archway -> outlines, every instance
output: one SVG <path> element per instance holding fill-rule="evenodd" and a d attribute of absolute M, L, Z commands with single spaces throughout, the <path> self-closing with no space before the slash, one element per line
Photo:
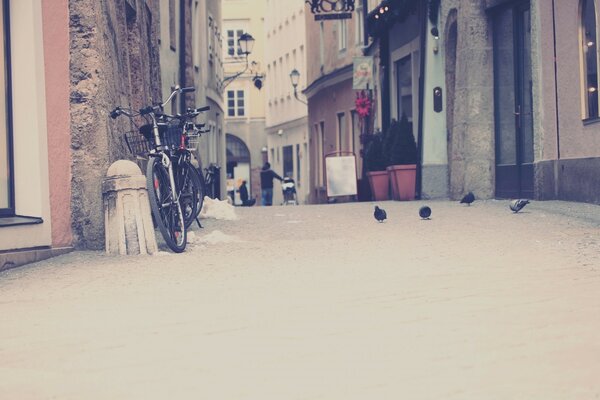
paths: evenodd
<path fill-rule="evenodd" d="M 232 134 L 226 134 L 226 160 L 227 192 L 235 204 L 242 204 L 238 193 L 238 189 L 244 179 L 247 183 L 247 186 L 250 191 L 252 186 L 250 180 L 251 173 L 250 168 L 251 156 L 248 148 L 242 139 Z M 251 192 L 249 197 L 253 197 Z"/>

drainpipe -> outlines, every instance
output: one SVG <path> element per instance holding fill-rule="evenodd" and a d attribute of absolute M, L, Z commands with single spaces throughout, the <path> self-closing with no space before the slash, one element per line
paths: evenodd
<path fill-rule="evenodd" d="M 420 53 L 421 57 L 420 64 L 419 89 L 419 106 L 417 142 L 419 147 L 419 156 L 417 160 L 416 183 L 416 198 L 421 200 L 422 192 L 422 171 L 423 145 L 423 124 L 425 101 L 425 66 L 427 58 L 426 55 L 426 47 L 427 21 L 426 2 L 421 2 L 420 5 L 421 28 L 420 37 Z"/>
<path fill-rule="evenodd" d="M 186 29 L 185 18 L 186 14 L 185 9 L 185 4 L 186 0 L 180 0 L 179 37 L 179 82 L 175 83 L 182 87 L 186 87 L 186 52 L 185 48 L 186 42 Z M 178 95 L 179 108 L 178 112 L 183 113 L 186 108 L 185 105 L 185 95 Z"/>

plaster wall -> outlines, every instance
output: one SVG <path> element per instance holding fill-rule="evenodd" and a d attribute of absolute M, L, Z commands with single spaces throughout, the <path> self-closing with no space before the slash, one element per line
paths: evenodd
<path fill-rule="evenodd" d="M 249 190 L 252 196 L 260 195 L 260 184 L 257 173 L 262 166 L 262 148 L 266 146 L 267 142 L 265 127 L 266 107 L 266 100 L 265 87 L 259 90 L 254 85 L 252 78 L 257 74 L 265 74 L 265 60 L 266 38 L 265 26 L 266 0 L 229 0 L 223 2 L 222 8 L 223 28 L 223 57 L 225 77 L 232 76 L 244 69 L 245 65 L 244 59 L 239 57 L 232 57 L 227 54 L 227 29 L 242 29 L 253 36 L 255 40 L 254 46 L 251 53 L 248 57 L 249 69 L 244 73 L 228 83 L 223 90 L 225 121 L 225 133 L 234 135 L 243 140 L 250 152 L 251 160 L 250 171 L 251 179 Z M 228 114 L 227 93 L 230 90 L 244 90 L 245 115 L 241 117 L 230 117 Z M 269 84 L 270 76 L 266 76 L 265 85 Z"/>
<path fill-rule="evenodd" d="M 305 5 L 306 31 L 307 85 L 305 92 L 308 99 L 308 122 L 310 162 L 310 202 L 323 202 L 327 200 L 324 182 L 324 173 L 325 165 L 323 159 L 324 155 L 337 150 L 338 113 L 345 113 L 346 127 L 345 135 L 351 136 L 352 119 L 351 112 L 355 107 L 356 92 L 352 88 L 352 66 L 354 56 L 363 56 L 363 47 L 362 38 L 357 38 L 357 23 L 356 19 L 358 14 L 354 13 L 352 19 L 346 21 L 346 49 L 340 49 L 339 42 L 341 23 L 336 20 L 316 21 L 308 5 Z M 323 121 L 325 127 L 323 145 L 321 154 L 315 129 L 315 125 Z M 359 158 L 361 145 L 357 143 L 353 149 Z M 322 165 L 322 171 L 323 178 L 319 178 L 319 165 Z M 377 114 L 373 119 L 378 120 Z M 377 91 L 374 96 L 378 96 Z"/>
<path fill-rule="evenodd" d="M 427 33 L 425 38 L 426 42 L 424 90 L 423 128 L 422 149 L 422 167 L 423 171 L 422 188 L 422 198 L 428 198 L 448 197 L 448 149 L 447 144 L 446 105 L 445 96 L 446 92 L 445 75 L 445 47 L 429 33 L 433 27 L 428 19 Z M 439 113 L 434 110 L 434 88 L 440 88 L 442 92 L 442 109 Z"/>
<path fill-rule="evenodd" d="M 44 46 L 43 27 L 44 19 L 41 0 L 10 1 L 12 86 L 13 126 L 13 142 L 15 185 L 15 214 L 40 217 L 45 221 L 41 224 L 0 228 L 0 250 L 7 250 L 52 245 L 50 197 L 48 167 L 48 130 L 46 108 L 46 88 L 44 66 Z"/>
<path fill-rule="evenodd" d="M 578 0 L 561 0 L 555 2 L 557 70 L 560 154 L 561 159 L 600 157 L 600 129 L 598 123 L 584 124 L 583 119 L 583 92 L 580 47 L 580 9 Z M 541 34 L 544 41 L 541 47 L 541 65 L 553 66 L 552 28 L 552 13 L 551 2 L 539 3 L 540 13 Z M 553 92 L 554 71 L 547 67 L 543 72 L 543 77 L 548 94 L 548 102 L 544 103 L 541 117 L 548 120 L 547 124 L 552 126 L 552 119 L 556 118 Z M 540 159 L 557 159 L 556 137 L 549 129 L 549 134 L 545 135 Z M 600 7 L 600 3 L 596 2 L 596 7 Z"/>
<path fill-rule="evenodd" d="M 221 0 L 198 0 L 193 3 L 192 18 L 192 57 L 194 82 L 196 89 L 195 97 L 197 106 L 209 105 L 211 109 L 198 117 L 197 121 L 204 123 L 209 132 L 202 134 L 196 154 L 202 167 L 206 168 L 211 164 L 225 166 L 226 140 L 223 131 L 224 124 L 223 97 L 219 86 L 223 76 L 222 45 L 222 27 L 221 12 L 222 4 Z M 220 193 L 224 194 L 226 186 L 226 175 L 225 168 L 221 168 L 221 186 Z"/>
<path fill-rule="evenodd" d="M 346 122 L 346 134 L 350 135 L 351 110 L 355 109 L 355 93 L 352 87 L 352 78 L 351 73 L 348 73 L 348 77 L 340 82 L 327 87 L 326 89 L 316 92 L 309 100 L 309 126 L 311 130 L 310 150 L 311 154 L 310 158 L 311 190 L 310 196 L 311 202 L 322 202 L 326 201 L 326 196 L 325 187 L 318 184 L 319 180 L 316 175 L 319 170 L 318 163 L 328 154 L 339 150 L 337 137 L 338 133 L 338 122 L 337 117 L 338 113 L 345 113 Z M 320 154 L 314 127 L 322 122 L 324 123 L 324 128 L 322 154 Z M 321 161 L 323 166 L 322 174 L 325 178 L 325 163 Z M 322 182 L 326 182 L 323 177 Z"/>
<path fill-rule="evenodd" d="M 305 49 L 306 31 L 305 4 L 288 1 L 267 0 L 267 11 L 265 18 L 266 43 L 265 56 L 267 67 L 266 93 L 267 97 L 266 119 L 267 141 L 267 153 L 273 169 L 281 175 L 283 171 L 283 146 L 293 146 L 293 178 L 296 184 L 297 198 L 300 203 L 307 203 L 309 190 L 308 168 L 309 164 L 308 149 L 308 124 L 306 99 L 302 91 L 306 88 L 307 64 Z M 295 68 L 300 74 L 297 90 L 297 96 L 301 101 L 295 98 L 289 73 Z M 280 188 L 276 186 L 273 199 L 274 204 L 281 204 L 283 197 Z M 272 158 L 273 152 L 280 156 Z"/>
<path fill-rule="evenodd" d="M 266 117 L 266 126 L 271 127 L 306 116 L 307 112 L 307 106 L 293 97 L 293 88 L 290 78 L 290 72 L 294 69 L 298 70 L 300 77 L 297 89 L 299 98 L 305 101 L 302 91 L 306 86 L 307 64 L 305 51 L 306 23 L 304 15 L 305 4 L 288 2 L 279 0 L 267 0 L 267 12 L 265 16 L 266 43 L 265 56 L 267 78 L 265 86 L 267 100 Z"/>
<path fill-rule="evenodd" d="M 296 186 L 297 198 L 300 204 L 306 204 L 309 200 L 310 191 L 309 178 L 309 169 L 310 161 L 308 147 L 309 136 L 307 115 L 297 120 L 287 122 L 267 129 L 267 144 L 269 160 L 274 170 L 283 177 L 283 146 L 293 146 L 293 156 L 294 174 L 292 177 L 295 181 Z M 273 200 L 275 204 L 279 204 L 284 200 L 280 188 L 275 187 Z M 271 158 L 272 150 L 275 154 L 279 153 L 279 157 Z M 278 133 L 281 129 L 281 135 Z"/>
<path fill-rule="evenodd" d="M 346 20 L 347 36 L 347 45 L 344 50 L 340 50 L 338 42 L 340 33 L 340 22 L 336 20 L 315 21 L 314 16 L 310 11 L 310 7 L 306 3 L 304 12 L 306 20 L 306 41 L 307 45 L 306 52 L 308 62 L 307 65 L 307 85 L 309 85 L 317 79 L 352 63 L 355 56 L 362 56 L 363 44 L 356 41 L 356 20 L 357 15 L 353 13 L 353 19 Z"/>
<path fill-rule="evenodd" d="M 181 50 L 179 32 L 181 28 L 180 17 L 181 9 L 179 0 L 175 0 L 175 5 L 174 10 L 170 10 L 170 0 L 159 1 L 160 13 L 160 44 L 159 48 L 161 73 L 161 98 L 166 100 L 170 94 L 173 86 L 182 84 L 180 74 L 180 63 L 179 59 Z M 171 46 L 171 36 L 170 26 L 171 20 L 175 25 L 175 45 Z M 172 11 L 174 11 L 174 16 L 170 16 Z"/>
<path fill-rule="evenodd" d="M 71 197 L 70 117 L 69 110 L 69 38 L 69 29 L 68 0 L 43 0 L 42 4 L 43 18 L 43 25 L 46 93 L 52 95 L 52 101 L 47 101 L 46 105 L 48 144 L 48 164 L 52 235 L 52 246 L 57 247 L 63 247 L 72 245 L 70 196 Z"/>

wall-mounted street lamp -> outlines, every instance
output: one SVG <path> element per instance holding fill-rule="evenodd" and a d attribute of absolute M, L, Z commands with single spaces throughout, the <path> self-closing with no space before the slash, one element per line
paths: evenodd
<path fill-rule="evenodd" d="M 438 42 L 440 37 L 438 28 L 435 25 L 431 30 L 430 32 L 434 39 L 435 40 L 433 50 L 434 54 L 437 54 L 439 50 L 439 47 Z"/>
<path fill-rule="evenodd" d="M 297 87 L 299 83 L 300 74 L 298 70 L 297 69 L 293 69 L 290 74 L 291 83 L 293 87 L 294 91 L 294 95 L 295 99 L 304 104 L 307 105 L 307 102 L 303 100 L 298 97 L 297 88 Z"/>
<path fill-rule="evenodd" d="M 243 33 L 238 39 L 238 45 L 241 54 L 244 58 L 245 66 L 243 70 L 230 76 L 225 77 L 222 81 L 220 85 L 223 90 L 226 87 L 234 80 L 241 75 L 247 71 L 249 67 L 248 58 L 252 51 L 254 46 L 255 40 L 249 33 Z M 262 87 L 262 81 L 261 84 Z"/>

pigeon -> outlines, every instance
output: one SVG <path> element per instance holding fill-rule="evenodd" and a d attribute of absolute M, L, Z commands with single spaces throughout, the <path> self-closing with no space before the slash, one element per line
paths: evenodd
<path fill-rule="evenodd" d="M 515 213 L 519 212 L 522 209 L 528 204 L 530 203 L 529 200 L 525 199 L 519 199 L 511 201 L 509 208 Z"/>
<path fill-rule="evenodd" d="M 473 202 L 474 202 L 475 198 L 474 194 L 472 192 L 468 192 L 461 200 L 460 203 L 463 204 L 463 203 L 469 205 Z"/>
<path fill-rule="evenodd" d="M 383 222 L 387 217 L 386 211 L 385 210 L 380 208 L 377 206 L 375 206 L 374 214 L 374 218 L 379 222 Z"/>
<path fill-rule="evenodd" d="M 429 218 L 431 215 L 431 208 L 427 206 L 422 206 L 419 210 L 419 216 L 423 219 L 429 219 Z"/>

